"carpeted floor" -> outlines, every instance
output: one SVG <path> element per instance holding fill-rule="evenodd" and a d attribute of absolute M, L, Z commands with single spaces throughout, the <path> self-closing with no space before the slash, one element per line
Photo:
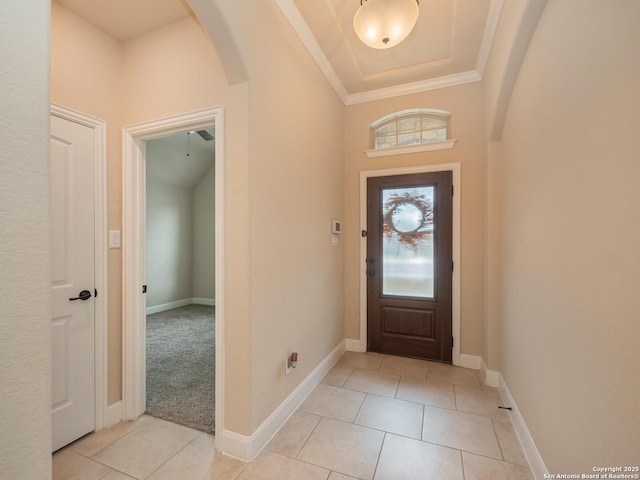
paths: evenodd
<path fill-rule="evenodd" d="M 214 434 L 215 350 L 215 307 L 198 305 L 187 306 L 147 316 L 146 352 L 147 356 L 146 367 L 147 381 L 146 413 L 176 423 L 210 433 Z"/>

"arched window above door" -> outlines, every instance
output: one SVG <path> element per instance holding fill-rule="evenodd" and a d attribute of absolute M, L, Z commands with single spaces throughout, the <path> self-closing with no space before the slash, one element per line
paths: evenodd
<path fill-rule="evenodd" d="M 365 152 L 371 157 L 391 155 L 449 148 L 453 147 L 455 140 L 450 138 L 450 126 L 451 114 L 445 111 L 432 109 L 409 109 L 387 115 L 377 120 L 370 125 L 370 149 Z"/>

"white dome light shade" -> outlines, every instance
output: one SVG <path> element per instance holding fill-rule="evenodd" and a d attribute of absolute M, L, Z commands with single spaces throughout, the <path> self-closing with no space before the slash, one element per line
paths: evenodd
<path fill-rule="evenodd" d="M 355 32 L 363 43 L 375 49 L 384 49 L 393 47 L 403 41 L 413 29 L 417 21 L 419 14 L 418 0 L 362 0 L 361 6 L 355 14 L 353 24 Z"/>

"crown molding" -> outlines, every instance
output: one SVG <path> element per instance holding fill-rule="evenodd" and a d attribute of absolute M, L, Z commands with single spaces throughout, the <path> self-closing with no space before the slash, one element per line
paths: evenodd
<path fill-rule="evenodd" d="M 482 79 L 486 67 L 491 49 L 498 25 L 504 2 L 504 0 L 491 0 L 483 37 L 479 51 L 475 70 Z"/>
<path fill-rule="evenodd" d="M 320 46 L 315 37 L 309 28 L 293 0 L 275 0 L 282 11 L 321 70 L 343 103 L 347 104 L 347 99 L 349 95 L 345 88 Z"/>
<path fill-rule="evenodd" d="M 481 81 L 481 76 L 475 70 L 414 82 L 373 90 L 348 95 L 345 105 L 350 105 L 391 98 L 399 96 L 423 92 L 443 88 L 461 85 Z"/>
<path fill-rule="evenodd" d="M 486 66 L 498 23 L 504 0 L 491 0 L 489 11 L 475 69 L 468 71 L 394 86 L 354 93 L 349 93 L 333 68 L 294 2 L 294 0 L 276 0 L 276 2 L 327 79 L 339 97 L 345 105 L 351 105 L 386 99 L 408 94 L 412 94 L 471 83 L 481 81 Z"/>

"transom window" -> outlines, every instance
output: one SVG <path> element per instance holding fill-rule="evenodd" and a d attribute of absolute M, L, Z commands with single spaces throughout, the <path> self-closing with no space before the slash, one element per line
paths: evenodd
<path fill-rule="evenodd" d="M 413 109 L 398 112 L 384 117 L 371 124 L 370 128 L 371 136 L 371 146 L 374 150 L 444 142 L 449 138 L 450 112 L 430 109 Z"/>

